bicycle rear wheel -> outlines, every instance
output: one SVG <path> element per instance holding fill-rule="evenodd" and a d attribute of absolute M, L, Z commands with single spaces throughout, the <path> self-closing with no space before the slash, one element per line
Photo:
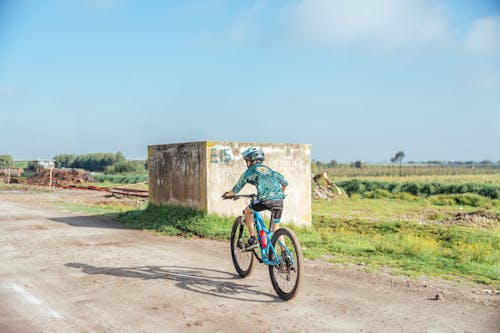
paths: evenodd
<path fill-rule="evenodd" d="M 290 230 L 286 228 L 280 228 L 273 235 L 271 242 L 278 256 L 279 264 L 269 266 L 269 271 L 271 280 L 273 287 L 280 298 L 284 300 L 289 300 L 295 297 L 301 286 L 303 261 L 303 258 L 300 244 L 295 234 Z M 274 261 L 274 255 L 271 250 L 270 259 Z"/>
<path fill-rule="evenodd" d="M 254 262 L 254 258 L 253 251 L 245 251 L 245 243 L 249 237 L 249 233 L 248 229 L 240 216 L 234 221 L 231 234 L 231 253 L 234 266 L 236 270 L 241 277 L 245 277 L 251 273 L 253 266 Z"/>

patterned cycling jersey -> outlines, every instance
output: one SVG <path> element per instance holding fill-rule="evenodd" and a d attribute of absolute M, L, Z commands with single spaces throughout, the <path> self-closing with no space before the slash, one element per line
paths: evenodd
<path fill-rule="evenodd" d="M 260 163 L 258 163 L 249 167 L 242 175 L 232 190 L 236 194 L 248 183 L 256 186 L 257 190 L 257 199 L 261 201 L 272 200 L 276 200 L 285 198 L 285 195 L 282 191 L 281 186 L 287 186 L 288 182 L 281 174 Z"/>

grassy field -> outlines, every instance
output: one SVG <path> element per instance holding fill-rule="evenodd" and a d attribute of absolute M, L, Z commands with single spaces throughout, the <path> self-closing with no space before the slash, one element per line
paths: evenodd
<path fill-rule="evenodd" d="M 448 206 L 435 205 L 429 200 L 408 201 L 389 199 L 345 199 L 333 201 L 315 201 L 313 205 L 313 228 L 306 230 L 297 230 L 308 257 L 323 258 L 335 262 L 361 262 L 374 266 L 388 266 L 398 272 L 413 276 L 421 275 L 466 277 L 479 282 L 498 284 L 500 277 L 500 230 L 498 209 L 483 209 L 475 207 L 454 205 Z"/>
<path fill-rule="evenodd" d="M 395 182 L 393 181 L 404 182 L 418 182 L 427 183 L 434 182 L 448 184 L 458 184 L 469 183 L 486 184 L 500 186 L 500 171 L 499 173 L 483 174 L 469 174 L 447 175 L 408 175 L 400 177 L 398 176 L 364 176 L 356 177 L 358 179 L 372 181 Z M 353 179 L 355 177 L 344 176 L 339 176 L 334 173 L 328 172 L 330 179 L 335 182 L 339 182 Z"/>
<path fill-rule="evenodd" d="M 118 184 L 130 184 L 143 183 L 147 183 L 148 179 L 148 174 L 101 174 L 99 175 L 95 175 L 93 176 L 97 183 L 109 183 Z"/>
<path fill-rule="evenodd" d="M 474 219 L 474 213 L 485 212 L 474 207 L 448 206 L 435 205 L 426 200 L 403 201 L 392 199 L 343 199 L 334 201 L 318 200 L 313 201 L 313 224 L 311 228 L 299 228 L 291 226 L 301 241 L 306 258 L 325 260 L 334 263 L 360 264 L 370 269 L 387 268 L 397 274 L 403 274 L 413 277 L 424 276 L 436 276 L 454 279 L 463 279 L 500 287 L 500 227 L 495 213 L 490 210 L 486 218 Z M 224 240 L 228 239 L 233 218 L 223 217 L 181 207 L 163 207 L 149 206 L 145 209 L 132 211 L 120 214 L 118 220 L 130 227 L 158 232 L 163 234 L 206 237 Z M 457 216 L 465 212 L 472 213 L 472 219 L 457 220 Z M 479 213 L 478 217 L 485 217 Z"/>
<path fill-rule="evenodd" d="M 500 168 L 488 167 L 460 167 L 438 166 L 427 166 L 405 165 L 400 169 L 397 165 L 369 165 L 361 168 L 357 168 L 345 166 L 324 169 L 320 169 L 313 166 L 313 173 L 323 172 L 327 172 L 331 178 L 344 180 L 346 179 L 357 178 L 384 177 L 392 179 L 395 177 L 410 177 L 429 177 L 434 181 L 444 176 L 444 178 L 458 176 L 458 178 L 475 178 L 483 176 L 500 176 Z"/>

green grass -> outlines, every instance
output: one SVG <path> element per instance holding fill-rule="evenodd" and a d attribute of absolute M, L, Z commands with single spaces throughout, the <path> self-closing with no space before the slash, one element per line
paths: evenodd
<path fill-rule="evenodd" d="M 318 217 L 325 216 L 329 216 L 342 219 L 361 219 L 367 221 L 387 221 L 400 220 L 409 221 L 417 223 L 447 220 L 454 217 L 458 213 L 468 212 L 469 213 L 481 213 L 485 212 L 491 215 L 500 214 L 500 200 L 494 200 L 481 197 L 478 198 L 474 195 L 465 194 L 463 195 L 453 195 L 433 196 L 428 198 L 424 198 L 408 195 L 404 195 L 402 199 L 386 198 L 367 199 L 355 194 L 352 198 L 344 198 L 331 201 L 325 200 L 313 200 L 312 206 L 313 216 Z"/>
<path fill-rule="evenodd" d="M 448 225 L 433 223 L 418 223 L 411 220 L 390 220 L 409 209 L 416 214 L 429 203 L 416 201 L 404 206 L 394 200 L 384 200 L 384 209 L 375 209 L 372 204 L 383 202 L 375 200 L 346 200 L 339 201 L 314 201 L 313 227 L 309 228 L 301 228 L 290 226 L 297 234 L 301 242 L 306 258 L 329 260 L 338 263 L 364 263 L 371 267 L 390 267 L 394 272 L 415 277 L 420 275 L 462 278 L 486 284 L 500 285 L 500 236 L 498 224 L 487 227 Z M 225 240 L 229 239 L 233 218 L 219 216 L 187 208 L 175 206 L 158 206 L 150 205 L 143 210 L 138 210 L 121 213 L 117 218 L 124 224 L 134 228 L 153 231 L 168 235 L 197 236 Z M 357 216 L 345 216 L 334 213 L 336 209 L 329 206 L 349 206 L 341 208 L 348 210 L 354 208 L 362 213 Z M 364 220 L 364 216 L 376 217 L 372 220 Z"/>
<path fill-rule="evenodd" d="M 438 224 L 420 224 L 404 221 L 375 222 L 359 220 L 344 220 L 327 217 L 319 217 L 314 219 L 313 228 L 307 229 L 293 228 L 299 236 L 306 257 L 315 258 L 326 258 L 330 261 L 340 263 L 363 262 L 369 265 L 391 267 L 397 272 L 412 276 L 426 275 L 431 276 L 447 276 L 464 277 L 478 282 L 490 284 L 499 284 L 500 274 L 500 236 L 498 227 L 490 229 L 485 229 L 472 226 L 445 226 Z"/>
<path fill-rule="evenodd" d="M 149 205 L 143 210 L 138 210 L 123 213 L 118 216 L 118 220 L 126 225 L 137 229 L 148 230 L 170 235 L 198 236 L 216 239 L 228 239 L 234 218 L 220 216 L 193 209 L 177 206 L 161 206 Z"/>
<path fill-rule="evenodd" d="M 93 176 L 96 181 L 100 183 L 103 182 L 118 184 L 134 184 L 143 182 L 147 182 L 148 178 L 148 174 L 138 174 L 127 173 L 123 174 L 107 174 L 95 175 Z"/>

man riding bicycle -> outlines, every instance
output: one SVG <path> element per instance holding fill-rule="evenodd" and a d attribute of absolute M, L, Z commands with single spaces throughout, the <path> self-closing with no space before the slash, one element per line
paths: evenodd
<path fill-rule="evenodd" d="M 283 205 L 284 193 L 289 182 L 279 173 L 262 164 L 265 158 L 263 150 L 257 147 L 250 147 L 241 154 L 246 161 L 247 169 L 241 176 L 239 180 L 230 191 L 224 193 L 223 197 L 227 198 L 233 196 L 237 193 L 248 183 L 257 187 L 257 199 L 253 201 L 244 210 L 245 223 L 249 230 L 250 237 L 246 245 L 245 249 L 250 250 L 258 247 L 258 242 L 255 235 L 253 211 L 257 211 L 270 210 L 275 212 L 273 217 L 272 230 L 274 232 L 279 229 L 279 224 Z"/>

